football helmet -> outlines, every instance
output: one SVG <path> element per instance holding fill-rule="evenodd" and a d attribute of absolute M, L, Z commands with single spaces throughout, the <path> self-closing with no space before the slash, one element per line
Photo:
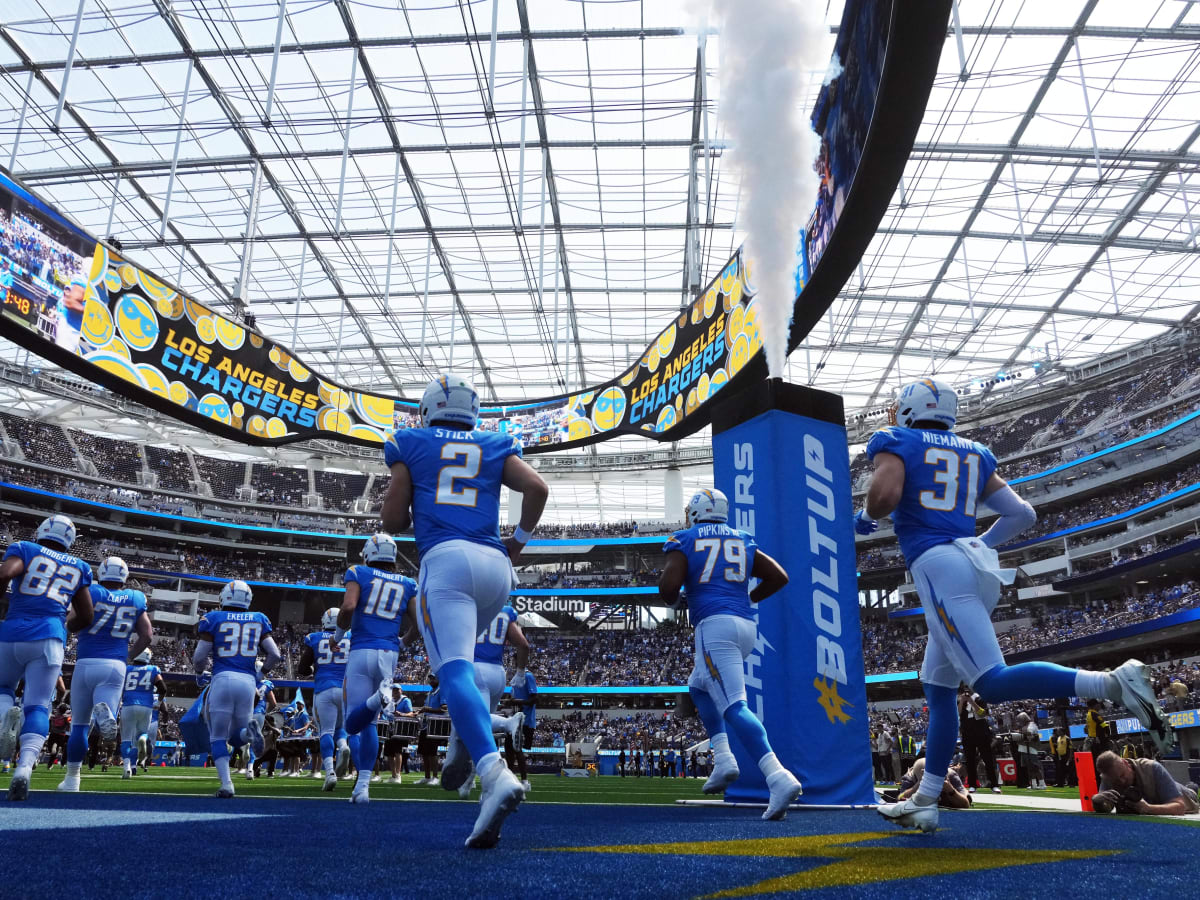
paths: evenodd
<path fill-rule="evenodd" d="M 124 585 L 129 577 L 129 569 L 127 564 L 119 557 L 112 556 L 105 559 L 97 569 L 96 580 L 102 584 L 114 582 Z"/>
<path fill-rule="evenodd" d="M 331 607 L 322 614 L 321 623 L 321 627 L 323 631 L 332 631 L 336 629 L 336 622 L 340 609 L 337 607 Z"/>
<path fill-rule="evenodd" d="M 152 651 L 148 648 L 142 650 L 133 660 L 134 663 L 140 665 L 149 665 L 152 658 Z"/>
<path fill-rule="evenodd" d="M 945 383 L 929 378 L 925 378 L 902 387 L 897 400 L 895 416 L 896 424 L 911 429 L 916 422 L 925 421 L 937 422 L 945 425 L 949 429 L 954 429 L 957 417 L 957 395 L 953 387 Z"/>
<path fill-rule="evenodd" d="M 420 403 L 419 410 L 423 426 L 428 427 L 434 424 L 449 424 L 468 430 L 475 428 L 479 412 L 479 397 L 470 381 L 460 375 L 446 373 L 431 381 L 425 390 Z"/>
<path fill-rule="evenodd" d="M 714 489 L 702 489 L 694 494 L 689 501 L 686 510 L 687 520 L 689 527 L 701 522 L 722 523 L 727 522 L 729 507 L 727 498 L 721 491 Z"/>
<path fill-rule="evenodd" d="M 252 599 L 252 591 L 248 584 L 241 580 L 233 580 L 224 586 L 219 596 L 221 606 L 239 609 L 249 609 Z"/>
<path fill-rule="evenodd" d="M 382 533 L 377 533 L 370 538 L 363 547 L 362 558 L 368 564 L 378 562 L 395 562 L 397 557 L 397 546 L 392 536 Z"/>
<path fill-rule="evenodd" d="M 49 540 L 59 544 L 63 550 L 69 550 L 76 539 L 76 529 L 73 523 L 67 516 L 60 514 L 55 514 L 43 520 L 38 527 L 35 534 L 35 541 Z"/>

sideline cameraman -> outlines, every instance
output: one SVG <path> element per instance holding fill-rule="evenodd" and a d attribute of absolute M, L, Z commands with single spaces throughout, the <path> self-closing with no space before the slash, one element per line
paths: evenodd
<path fill-rule="evenodd" d="M 1120 814 L 1165 815 L 1183 815 L 1197 812 L 1200 808 L 1195 791 L 1176 782 L 1165 767 L 1157 761 L 1143 758 L 1127 760 L 1110 751 L 1106 751 L 1097 758 L 1096 767 L 1101 777 L 1100 790 L 1092 799 L 1095 810 L 1102 813 L 1116 812 Z"/>

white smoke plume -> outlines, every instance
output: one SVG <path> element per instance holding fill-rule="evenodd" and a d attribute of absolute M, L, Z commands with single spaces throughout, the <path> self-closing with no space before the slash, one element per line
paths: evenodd
<path fill-rule="evenodd" d="M 696 4 L 695 8 L 718 30 L 721 50 L 719 114 L 732 147 L 728 158 L 740 181 L 739 226 L 746 232 L 746 253 L 753 262 L 753 282 L 758 292 L 759 322 L 771 377 L 783 377 L 788 329 L 794 302 L 794 276 L 798 233 L 811 213 L 820 183 L 813 167 L 819 152 L 819 139 L 809 124 L 810 82 L 820 83 L 830 70 L 822 5 L 812 0 L 711 0 L 711 4 Z"/>

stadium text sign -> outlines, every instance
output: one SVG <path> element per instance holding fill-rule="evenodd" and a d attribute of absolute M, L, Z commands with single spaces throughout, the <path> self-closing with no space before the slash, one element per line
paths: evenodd
<path fill-rule="evenodd" d="M 514 609 L 519 613 L 558 613 L 574 615 L 586 614 L 589 605 L 584 599 L 559 597 L 531 597 L 516 595 L 510 598 Z"/>

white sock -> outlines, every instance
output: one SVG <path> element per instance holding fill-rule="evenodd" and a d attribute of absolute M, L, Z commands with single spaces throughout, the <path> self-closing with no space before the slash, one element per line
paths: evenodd
<path fill-rule="evenodd" d="M 27 733 L 20 736 L 20 752 L 18 758 L 18 768 L 26 768 L 31 770 L 38 760 L 47 736 L 31 733 Z"/>
<path fill-rule="evenodd" d="M 714 764 L 724 767 L 736 765 L 736 761 L 729 747 L 728 735 L 723 731 L 710 739 L 714 756 Z"/>
<path fill-rule="evenodd" d="M 932 806 L 936 804 L 945 783 L 945 775 L 934 775 L 926 771 L 923 776 L 917 792 L 913 797 L 915 803 L 920 806 Z"/>
<path fill-rule="evenodd" d="M 772 751 L 764 755 L 758 762 L 758 766 L 765 779 L 768 779 L 779 772 L 785 771 L 782 765 L 777 758 L 776 754 Z"/>
<path fill-rule="evenodd" d="M 496 750 L 483 756 L 476 768 L 478 774 L 482 777 L 486 777 L 488 772 L 497 764 L 502 764 L 500 754 Z"/>
<path fill-rule="evenodd" d="M 340 750 L 348 748 L 348 742 L 346 738 L 342 738 L 337 741 L 337 748 L 340 752 Z"/>
<path fill-rule="evenodd" d="M 323 770 L 326 775 L 332 774 L 334 770 L 334 765 L 333 756 L 323 758 Z"/>
<path fill-rule="evenodd" d="M 368 788 L 372 775 L 372 771 L 364 771 L 360 770 L 357 777 L 355 791 L 361 788 L 365 790 Z"/>
<path fill-rule="evenodd" d="M 1099 699 L 1120 700 L 1120 688 L 1116 678 L 1111 673 L 1080 670 L 1076 673 L 1075 684 L 1075 692 L 1077 696 L 1089 699 L 1094 698 Z"/>
<path fill-rule="evenodd" d="M 79 778 L 81 773 L 82 762 L 67 762 L 67 778 Z"/>
<path fill-rule="evenodd" d="M 230 773 L 230 766 L 229 757 L 223 756 L 213 760 L 219 775 L 222 788 L 232 789 L 233 785 Z"/>

